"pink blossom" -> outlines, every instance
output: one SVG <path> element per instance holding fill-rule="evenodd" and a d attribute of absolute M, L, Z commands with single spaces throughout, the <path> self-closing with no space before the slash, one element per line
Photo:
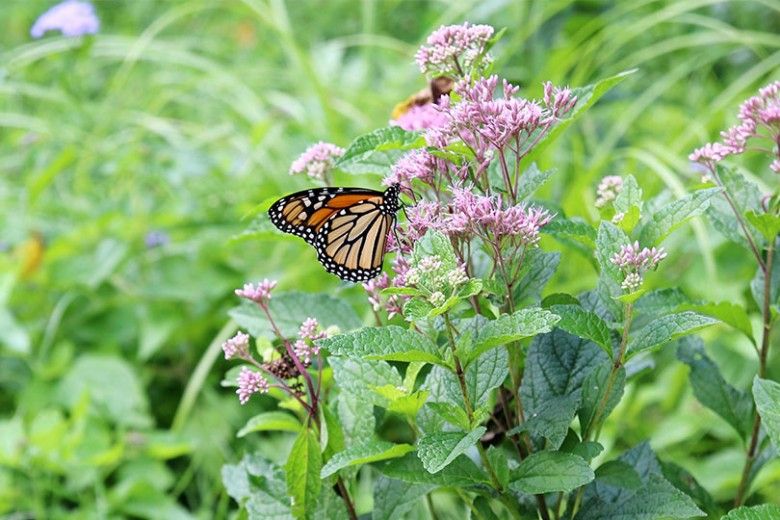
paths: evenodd
<path fill-rule="evenodd" d="M 249 358 L 249 335 L 239 331 L 234 336 L 223 343 L 222 348 L 224 353 L 225 359 L 240 358 Z"/>
<path fill-rule="evenodd" d="M 770 169 L 774 172 L 780 174 L 780 159 L 775 159 L 770 165 Z"/>
<path fill-rule="evenodd" d="M 597 198 L 594 205 L 598 208 L 602 208 L 607 204 L 615 199 L 622 189 L 623 185 L 623 180 L 621 176 L 605 176 L 598 185 L 597 192 Z"/>
<path fill-rule="evenodd" d="M 290 174 L 298 174 L 305 173 L 310 177 L 323 180 L 325 176 L 333 167 L 335 159 L 343 155 L 345 150 L 333 144 L 320 141 L 310 147 L 293 162 L 290 168 Z"/>
<path fill-rule="evenodd" d="M 235 294 L 240 297 L 250 300 L 262 305 L 265 305 L 271 297 L 271 292 L 277 284 L 277 282 L 269 279 L 264 279 L 263 281 L 257 284 L 248 283 L 244 284 L 243 288 L 235 290 Z"/>
<path fill-rule="evenodd" d="M 328 336 L 324 331 L 320 330 L 320 326 L 318 322 L 315 318 L 307 318 L 302 324 L 299 330 L 299 337 L 303 339 L 314 340 L 322 339 Z"/>
<path fill-rule="evenodd" d="M 656 249 L 654 246 L 652 249 L 644 248 L 640 249 L 638 241 L 631 244 L 622 246 L 620 250 L 611 257 L 610 261 L 621 269 L 642 270 L 656 269 L 658 263 L 668 255 L 663 248 Z"/>
<path fill-rule="evenodd" d="M 242 367 L 237 380 L 238 386 L 236 392 L 239 396 L 239 400 L 242 405 L 247 403 L 252 394 L 257 393 L 266 393 L 269 391 L 270 385 L 264 376 L 258 372 L 250 369 L 246 367 Z"/>
<path fill-rule="evenodd" d="M 66 0 L 52 7 L 41 15 L 35 22 L 30 31 L 31 36 L 36 39 L 41 38 L 47 31 L 59 31 L 63 36 L 74 37 L 97 33 L 100 27 L 100 22 L 91 3 L 77 0 Z"/>
<path fill-rule="evenodd" d="M 411 180 L 418 179 L 428 184 L 432 184 L 437 170 L 438 164 L 445 162 L 439 160 L 426 150 L 417 149 L 419 150 L 413 150 L 403 155 L 393 166 L 390 174 L 383 180 L 383 184 L 390 186 L 394 184 L 400 184 L 403 189 L 411 190 Z"/>
<path fill-rule="evenodd" d="M 483 57 L 485 46 L 493 34 L 494 29 L 487 25 L 472 25 L 467 22 L 461 25 L 442 26 L 431 34 L 426 41 L 427 45 L 422 46 L 417 52 L 415 59 L 422 73 L 435 73 L 455 75 L 461 75 L 472 68 Z"/>
<path fill-rule="evenodd" d="M 422 105 L 414 105 L 396 119 L 390 121 L 390 126 L 398 126 L 408 131 L 415 131 L 441 127 L 447 123 L 447 118 L 438 108 L 434 103 L 427 103 Z"/>
<path fill-rule="evenodd" d="M 313 357 L 319 354 L 320 350 L 319 346 L 303 339 L 299 339 L 294 343 L 293 348 L 295 354 L 302 362 L 305 366 L 309 366 Z"/>

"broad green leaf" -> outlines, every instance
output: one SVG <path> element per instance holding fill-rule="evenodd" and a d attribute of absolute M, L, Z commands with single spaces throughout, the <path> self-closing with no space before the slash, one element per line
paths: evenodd
<path fill-rule="evenodd" d="M 459 432 L 439 432 L 422 436 L 417 443 L 417 455 L 429 473 L 436 473 L 444 468 L 478 441 L 486 431 L 486 427 L 479 427 L 467 433 Z"/>
<path fill-rule="evenodd" d="M 455 458 L 449 465 L 438 472 L 433 474 L 427 471 L 416 453 L 410 453 L 401 458 L 392 460 L 377 467 L 384 475 L 407 482 L 457 487 L 463 487 L 488 484 L 489 480 L 486 474 L 467 457 L 463 455 Z"/>
<path fill-rule="evenodd" d="M 498 319 L 489 321 L 483 325 L 467 349 L 460 353 L 463 364 L 467 365 L 483 353 L 490 349 L 542 333 L 549 332 L 560 319 L 557 315 L 547 310 L 536 308 L 530 308 L 517 311 L 510 315 L 502 315 Z"/>
<path fill-rule="evenodd" d="M 533 162 L 537 157 L 548 145 L 556 140 L 566 129 L 570 125 L 580 117 L 605 94 L 628 76 L 634 73 L 638 69 L 631 69 L 601 80 L 587 86 L 574 89 L 574 93 L 577 97 L 577 101 L 575 106 L 567 118 L 557 124 L 534 148 L 524 159 L 528 162 Z"/>
<path fill-rule="evenodd" d="M 652 473 L 642 487 L 624 501 L 616 503 L 597 502 L 583 506 L 575 520 L 599 520 L 607 518 L 624 518 L 634 520 L 656 520 L 660 518 L 687 518 L 707 515 L 699 509 L 690 497 L 676 488 L 661 476 Z"/>
<path fill-rule="evenodd" d="M 641 329 L 632 333 L 628 346 L 628 358 L 640 352 L 656 349 L 673 340 L 695 332 L 718 322 L 716 319 L 690 311 L 663 316 L 655 320 Z"/>
<path fill-rule="evenodd" d="M 471 507 L 475 513 L 473 517 L 482 520 L 500 520 L 499 518 L 493 510 L 491 506 L 491 501 L 483 496 L 477 496 L 472 503 Z"/>
<path fill-rule="evenodd" d="M 298 432 L 301 427 L 299 420 L 294 416 L 284 412 L 278 411 L 269 411 L 257 415 L 253 417 L 240 429 L 236 435 L 238 437 L 244 437 L 249 433 L 263 431 L 279 431 Z"/>
<path fill-rule="evenodd" d="M 449 238 L 442 233 L 433 229 L 429 229 L 423 237 L 415 243 L 412 258 L 412 267 L 417 266 L 422 259 L 431 256 L 437 256 L 442 264 L 441 270 L 450 270 L 456 268 L 458 264 L 457 258 Z M 421 277 L 421 283 L 425 282 L 424 277 Z"/>
<path fill-rule="evenodd" d="M 556 397 L 572 395 L 578 398 L 581 394 L 583 381 L 590 372 L 600 365 L 609 361 L 603 351 L 593 343 L 579 338 L 559 329 L 555 329 L 550 333 L 536 337 L 529 348 L 526 357 L 525 374 L 521 388 L 521 394 L 527 418 L 535 413 L 549 400 Z"/>
<path fill-rule="evenodd" d="M 594 479 L 594 473 L 586 461 L 579 456 L 567 453 L 554 451 L 544 451 L 531 454 L 519 464 L 517 468 L 511 472 L 510 481 L 510 490 L 533 494 L 538 494 L 554 492 L 568 492 L 586 484 Z"/>
<path fill-rule="evenodd" d="M 773 240 L 780 232 L 780 216 L 767 213 L 761 213 L 751 210 L 746 213 L 745 216 L 750 223 L 769 241 Z"/>
<path fill-rule="evenodd" d="M 603 220 L 600 224 L 596 241 L 596 257 L 599 265 L 601 274 L 600 279 L 608 286 L 611 296 L 618 296 L 622 294 L 621 285 L 623 281 L 623 276 L 619 268 L 610 261 L 611 257 L 620 250 L 621 246 L 628 244 L 629 240 L 628 236 L 620 229 L 611 223 Z"/>
<path fill-rule="evenodd" d="M 596 469 L 595 474 L 595 478 L 600 482 L 617 487 L 629 489 L 636 489 L 642 486 L 642 481 L 634 468 L 626 462 L 619 460 L 613 460 L 606 462 Z"/>
<path fill-rule="evenodd" d="M 598 420 L 603 423 L 622 398 L 625 385 L 626 375 L 625 367 L 620 367 L 613 380 L 611 388 L 609 388 L 608 380 L 613 367 L 613 362 L 607 362 L 598 366 L 587 375 L 582 383 L 581 404 L 578 412 L 580 424 L 583 431 L 593 428 L 591 423 L 596 419 L 596 414 L 600 413 Z M 602 410 L 598 411 L 609 389 L 609 393 Z"/>
<path fill-rule="evenodd" d="M 386 441 L 376 440 L 370 440 L 360 444 L 354 445 L 341 452 L 334 454 L 322 468 L 320 472 L 320 477 L 324 479 L 335 473 L 341 469 L 346 467 L 365 464 L 400 457 L 416 449 L 408 444 L 394 444 Z"/>
<path fill-rule="evenodd" d="M 225 465 L 222 469 L 222 480 L 228 494 L 239 503 L 244 503 L 250 519 L 286 520 L 293 519 L 290 500 L 287 494 L 284 471 L 278 466 L 257 455 L 246 455 L 238 465 Z"/>
<path fill-rule="evenodd" d="M 570 425 L 575 416 L 579 403 L 579 399 L 576 393 L 548 398 L 540 405 L 527 414 L 526 420 L 520 427 L 536 437 L 542 437 L 548 440 L 549 444 L 545 449 L 559 450 L 567 434 Z"/>
<path fill-rule="evenodd" d="M 639 233 L 639 239 L 640 243 L 649 247 L 660 243 L 676 229 L 692 218 L 705 212 L 710 204 L 710 200 L 721 192 L 722 188 L 709 188 L 694 192 L 661 208 L 653 213 L 649 219 L 643 225 Z"/>
<path fill-rule="evenodd" d="M 575 218 L 569 219 L 557 217 L 542 228 L 542 232 L 557 238 L 577 240 L 590 247 L 594 247 L 597 236 L 597 232 L 589 223 Z"/>
<path fill-rule="evenodd" d="M 313 518 L 312 514 L 315 510 L 321 487 L 320 473 L 322 465 L 321 452 L 317 436 L 312 430 L 303 429 L 294 443 L 286 463 L 285 468 L 288 495 L 292 498 L 292 512 L 295 518 Z"/>
<path fill-rule="evenodd" d="M 402 312 L 404 317 L 409 321 L 421 321 L 429 317 L 434 310 L 434 306 L 427 301 L 420 297 L 415 297 L 406 301 L 403 306 Z"/>
<path fill-rule="evenodd" d="M 510 476 L 509 459 L 506 452 L 501 448 L 496 446 L 492 446 L 487 450 L 486 455 L 495 473 L 499 483 L 502 487 L 506 487 L 508 485 Z"/>
<path fill-rule="evenodd" d="M 766 379 L 761 379 L 757 377 L 754 379 L 752 391 L 758 413 L 761 417 L 761 422 L 776 449 L 780 449 L 780 383 Z"/>
<path fill-rule="evenodd" d="M 382 327 L 367 327 L 351 332 L 320 340 L 318 344 L 332 355 L 364 359 L 380 359 L 390 361 L 402 361 L 409 362 L 418 361 L 444 365 L 444 360 L 440 357 L 438 348 L 425 335 L 394 325 Z"/>
<path fill-rule="evenodd" d="M 332 480 L 321 487 L 320 494 L 317 501 L 316 508 L 311 516 L 315 519 L 342 520 L 349 520 L 349 516 L 343 499 L 338 495 L 334 489 Z"/>
<path fill-rule="evenodd" d="M 339 388 L 373 404 L 384 407 L 388 406 L 389 402 L 387 398 L 373 390 L 381 386 L 401 387 L 402 379 L 396 368 L 384 361 L 378 360 L 365 360 L 358 358 L 342 358 L 333 356 L 328 359 L 333 371 L 333 376 L 336 383 Z"/>
<path fill-rule="evenodd" d="M 418 484 L 390 478 L 380 475 L 374 482 L 373 489 L 374 507 L 371 515 L 372 520 L 395 520 L 399 518 L 404 518 L 404 515 L 419 506 L 419 499 L 436 487 L 432 484 Z"/>
<path fill-rule="evenodd" d="M 612 341 L 610 329 L 606 323 L 596 314 L 585 310 L 580 305 L 552 305 L 551 310 L 560 317 L 557 327 L 582 338 L 590 340 L 600 346 L 611 359 L 612 355 Z"/>
<path fill-rule="evenodd" d="M 668 314 L 679 309 L 680 305 L 693 304 L 692 300 L 679 288 L 667 288 L 649 292 L 645 294 L 638 300 L 634 306 L 634 310 L 637 316 L 634 320 L 635 325 L 642 315 L 651 315 L 650 320 L 654 320 L 660 315 Z"/>
<path fill-rule="evenodd" d="M 541 300 L 541 292 L 554 274 L 560 262 L 560 253 L 556 252 L 546 252 L 539 249 L 532 249 L 526 253 L 526 256 L 520 271 L 520 278 L 514 290 L 514 299 L 517 306 L 521 306 L 530 302 L 537 303 Z"/>
<path fill-rule="evenodd" d="M 780 516 L 780 506 L 772 504 L 761 504 L 763 505 L 749 506 L 743 506 L 733 510 L 721 517 L 721 520 L 777 520 Z"/>
<path fill-rule="evenodd" d="M 742 306 L 729 302 L 725 302 L 711 303 L 682 304 L 677 310 L 691 310 L 717 319 L 743 333 L 749 340 L 755 344 L 752 325 L 746 311 Z"/>
<path fill-rule="evenodd" d="M 427 406 L 435 413 L 447 422 L 461 429 L 466 430 L 470 428 L 468 416 L 461 406 L 448 402 L 430 402 Z"/>
<path fill-rule="evenodd" d="M 348 146 L 344 153 L 335 163 L 335 167 L 349 173 L 385 173 L 396 161 L 404 151 L 422 147 L 426 143 L 418 132 L 410 132 L 396 126 L 384 127 L 358 137 Z"/>
<path fill-rule="evenodd" d="M 409 393 L 404 387 L 386 385 L 381 387 L 374 387 L 374 391 L 380 395 L 388 399 L 389 403 L 386 407 L 389 411 L 412 417 L 416 415 L 419 410 L 424 404 L 428 395 L 428 391 L 422 390 Z"/>
<path fill-rule="evenodd" d="M 613 203 L 613 206 L 616 212 L 626 213 L 632 208 L 637 208 L 641 210 L 643 193 L 636 180 L 633 175 L 625 175 L 623 178 L 623 185 L 621 190 L 617 195 Z"/>
<path fill-rule="evenodd" d="M 372 403 L 361 395 L 344 392 L 339 395 L 337 399 L 337 413 L 344 435 L 344 441 L 346 445 L 350 445 L 359 443 L 367 438 L 373 438 L 375 426 L 374 408 Z"/>
<path fill-rule="evenodd" d="M 329 406 L 322 404 L 320 408 L 323 418 L 321 430 L 321 445 L 325 448 L 323 453 L 328 456 L 345 449 L 345 438 L 343 429 L 336 412 Z"/>
<path fill-rule="evenodd" d="M 690 367 L 690 380 L 694 394 L 701 404 L 712 410 L 720 416 L 738 432 L 743 439 L 747 437 L 752 429 L 753 415 L 753 402 L 750 395 L 735 388 L 726 382 L 716 364 L 706 356 L 703 342 L 698 338 L 686 338 L 680 342 L 677 354 L 678 358 Z"/>
<path fill-rule="evenodd" d="M 322 327 L 336 326 L 343 332 L 350 331 L 361 326 L 361 321 L 353 309 L 342 299 L 327 294 L 317 293 L 288 292 L 273 295 L 269 303 L 270 312 L 282 334 L 288 337 L 296 337 L 303 320 L 309 317 L 316 318 Z M 232 309 L 229 314 L 242 328 L 247 330 L 252 336 L 257 337 L 274 338 L 274 333 L 263 311 L 254 302 L 244 301 L 239 306 Z"/>
<path fill-rule="evenodd" d="M 718 506 L 714 499 L 704 487 L 687 471 L 679 465 L 669 462 L 661 462 L 662 474 L 671 484 L 694 500 L 698 507 L 704 510 L 711 518 L 721 514 L 721 510 Z"/>
<path fill-rule="evenodd" d="M 524 201 L 528 199 L 542 186 L 548 181 L 550 177 L 554 174 L 555 170 L 547 170 L 543 171 L 539 169 L 536 163 L 532 163 L 521 175 L 517 188 L 517 199 L 520 201 Z"/>

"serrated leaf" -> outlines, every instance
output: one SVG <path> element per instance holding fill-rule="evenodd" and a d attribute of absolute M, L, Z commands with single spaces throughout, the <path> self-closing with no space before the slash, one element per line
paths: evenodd
<path fill-rule="evenodd" d="M 697 338 L 685 338 L 680 344 L 676 356 L 690 367 L 690 380 L 694 394 L 700 403 L 718 414 L 739 433 L 742 438 L 746 438 L 752 429 L 753 415 L 753 403 L 750 395 L 745 392 L 741 392 L 726 382 L 717 366 L 706 355 L 702 341 Z"/>
<path fill-rule="evenodd" d="M 470 427 L 468 416 L 461 406 L 448 402 L 430 402 L 427 406 L 435 413 L 447 422 L 461 429 L 466 430 Z"/>
<path fill-rule="evenodd" d="M 780 216 L 767 213 L 760 213 L 752 210 L 745 213 L 745 216 L 750 223 L 769 241 L 773 240 L 780 232 Z"/>
<path fill-rule="evenodd" d="M 440 471 L 477 442 L 478 442 L 487 429 L 481 426 L 467 433 L 459 432 L 440 432 L 424 435 L 419 439 L 417 447 L 417 454 L 426 470 L 431 474 Z"/>
<path fill-rule="evenodd" d="M 285 467 L 287 491 L 292 500 L 292 513 L 297 518 L 312 518 L 312 514 L 316 507 L 321 487 L 320 471 L 322 465 L 321 452 L 317 436 L 314 432 L 308 429 L 303 429 L 293 445 Z"/>
<path fill-rule="evenodd" d="M 287 413 L 278 411 L 269 411 L 257 415 L 253 417 L 240 429 L 236 435 L 238 437 L 244 437 L 249 433 L 263 431 L 279 431 L 298 432 L 301 427 L 299 420 L 295 417 Z"/>
<path fill-rule="evenodd" d="M 574 239 L 591 247 L 595 246 L 595 242 L 597 237 L 597 231 L 588 223 L 583 220 L 578 220 L 574 218 L 568 219 L 560 217 L 556 217 L 549 223 L 542 228 L 542 232 L 558 238 Z"/>
<path fill-rule="evenodd" d="M 619 367 L 611 388 L 608 389 L 608 379 L 613 367 L 611 361 L 600 365 L 590 372 L 585 378 L 582 384 L 581 402 L 578 414 L 581 427 L 584 431 L 590 430 L 606 393 L 609 390 L 605 403 L 598 419 L 602 424 L 619 402 L 623 394 L 626 377 L 626 372 L 623 367 Z"/>
<path fill-rule="evenodd" d="M 544 448 L 555 450 L 559 449 L 567 434 L 570 425 L 575 416 L 579 403 L 579 397 L 575 394 L 569 394 L 549 398 L 527 413 L 526 420 L 520 427 L 534 436 L 546 438 L 550 444 Z"/>
<path fill-rule="evenodd" d="M 437 256 L 442 264 L 441 270 L 451 270 L 458 266 L 457 258 L 449 238 L 442 233 L 433 229 L 429 229 L 423 237 L 415 243 L 412 258 L 412 267 L 417 266 L 421 260 L 429 256 Z M 425 277 L 421 277 L 421 284 L 425 281 Z"/>
<path fill-rule="evenodd" d="M 766 379 L 755 377 L 753 384 L 752 391 L 757 410 L 761 418 L 761 422 L 776 449 L 780 449 L 780 383 Z"/>
<path fill-rule="evenodd" d="M 525 201 L 537 190 L 546 183 L 556 170 L 547 170 L 543 171 L 539 169 L 536 163 L 532 163 L 522 174 L 517 186 L 517 201 Z"/>
<path fill-rule="evenodd" d="M 685 311 L 660 317 L 638 331 L 633 332 L 628 344 L 628 358 L 632 357 L 638 353 L 649 350 L 658 348 L 678 338 L 695 332 L 719 322 L 716 319 L 690 311 Z"/>
<path fill-rule="evenodd" d="M 721 513 L 720 509 L 713 498 L 705 488 L 687 471 L 679 465 L 669 462 L 661 462 L 662 474 L 670 483 L 690 497 L 696 502 L 697 506 L 701 508 L 711 517 Z"/>
<path fill-rule="evenodd" d="M 724 302 L 714 303 L 710 302 L 708 303 L 686 304 L 679 306 L 677 310 L 690 310 L 713 317 L 743 333 L 751 342 L 755 344 L 753 334 L 752 325 L 746 311 L 742 306 L 729 302 Z"/>
<path fill-rule="evenodd" d="M 403 316 L 409 321 L 420 321 L 426 319 L 434 310 L 434 306 L 427 301 L 419 297 L 414 297 L 405 302 L 402 309 Z"/>
<path fill-rule="evenodd" d="M 443 486 L 462 487 L 488 484 L 489 480 L 486 474 L 467 457 L 463 455 L 457 457 L 446 467 L 434 474 L 427 472 L 416 453 L 410 453 L 401 458 L 392 460 L 377 467 L 386 476 L 407 482 L 439 485 Z"/>
<path fill-rule="evenodd" d="M 349 173 L 384 173 L 392 166 L 404 151 L 422 147 L 426 144 L 419 132 L 411 132 L 395 126 L 378 129 L 358 137 L 349 145 L 342 156 L 336 160 L 335 167 Z"/>
<path fill-rule="evenodd" d="M 514 291 L 514 299 L 518 307 L 531 301 L 535 303 L 540 301 L 542 291 L 554 274 L 560 262 L 560 253 L 554 252 L 545 252 L 539 249 L 533 249 L 526 253 L 526 257 L 521 268 L 519 280 Z"/>
<path fill-rule="evenodd" d="M 269 302 L 270 312 L 282 334 L 288 337 L 296 337 L 303 320 L 309 317 L 315 318 L 322 327 L 336 326 L 343 332 L 350 331 L 359 327 L 363 324 L 353 309 L 341 298 L 319 293 L 288 292 L 275 294 Z M 272 338 L 276 336 L 264 312 L 253 302 L 245 301 L 240 305 L 230 310 L 229 315 L 238 323 L 240 327 L 246 329 L 253 337 L 263 337 Z"/>
<path fill-rule="evenodd" d="M 509 481 L 510 476 L 509 461 L 507 454 L 499 447 L 495 446 L 491 446 L 486 453 L 488 459 L 495 473 L 499 483 L 502 487 L 506 487 Z"/>
<path fill-rule="evenodd" d="M 246 455 L 238 465 L 223 467 L 222 477 L 228 494 L 240 503 L 244 502 L 249 518 L 253 519 L 284 520 L 292 519 L 290 498 L 287 496 L 284 472 L 281 468 L 257 455 Z"/>
<path fill-rule="evenodd" d="M 436 487 L 432 484 L 417 484 L 389 478 L 380 474 L 374 482 L 373 489 L 374 507 L 371 515 L 372 520 L 395 520 L 402 517 L 418 505 L 418 500 Z"/>
<path fill-rule="evenodd" d="M 763 505 L 751 506 L 743 506 L 733 510 L 721 517 L 721 520 L 777 520 L 780 516 L 780 506 L 772 504 L 761 504 Z"/>
<path fill-rule="evenodd" d="M 552 312 L 560 316 L 560 320 L 557 324 L 557 327 L 582 338 L 590 340 L 600 346 L 611 359 L 612 355 L 612 339 L 610 330 L 606 323 L 596 314 L 585 310 L 580 305 L 555 305 L 551 307 Z"/>
<path fill-rule="evenodd" d="M 628 489 L 636 489 L 642 486 L 642 481 L 634 468 L 626 462 L 619 460 L 614 460 L 603 463 L 595 472 L 595 478 L 600 482 L 617 487 Z"/>
<path fill-rule="evenodd" d="M 510 483 L 510 489 L 526 493 L 535 494 L 554 492 L 568 492 L 593 480 L 595 475 L 593 471 L 585 460 L 578 456 L 568 453 L 553 451 L 543 451 L 531 454 L 519 464 L 517 468 L 511 472 Z"/>
<path fill-rule="evenodd" d="M 338 395 L 337 402 L 337 413 L 344 436 L 344 441 L 346 445 L 350 445 L 358 443 L 367 438 L 372 438 L 374 435 L 375 421 L 373 404 L 361 395 L 344 392 Z"/>
<path fill-rule="evenodd" d="M 709 188 L 707 189 L 699 190 L 669 204 L 654 212 L 648 221 L 644 223 L 639 233 L 639 242 L 649 247 L 660 243 L 676 229 L 692 218 L 705 212 L 710 204 L 710 199 L 722 192 L 722 188 Z"/>
<path fill-rule="evenodd" d="M 425 335 L 394 325 L 380 327 L 369 327 L 317 341 L 319 346 L 327 350 L 333 355 L 364 359 L 375 359 L 410 362 L 417 361 L 446 365 L 444 361 L 439 354 L 439 350 Z"/>
<path fill-rule="evenodd" d="M 406 444 L 394 444 L 386 441 L 376 440 L 370 440 L 359 444 L 351 446 L 343 451 L 334 454 L 322 468 L 320 472 L 320 477 L 324 479 L 337 472 L 342 468 L 401 457 L 415 449 L 412 445 Z"/>
<path fill-rule="evenodd" d="M 493 348 L 542 333 L 549 332 L 560 319 L 557 315 L 547 310 L 536 308 L 526 308 L 509 315 L 502 315 L 498 319 L 486 322 L 481 328 L 466 350 L 460 353 L 462 363 L 466 365 L 485 352 Z"/>
<path fill-rule="evenodd" d="M 386 386 L 375 388 L 375 391 L 381 395 L 389 399 L 389 403 L 386 407 L 389 411 L 412 417 L 416 415 L 420 408 L 424 405 L 428 395 L 427 391 L 423 390 L 407 393 L 403 387 L 392 387 Z"/>
<path fill-rule="evenodd" d="M 342 390 L 358 396 L 362 399 L 378 406 L 386 407 L 389 403 L 387 398 L 374 391 L 375 387 L 382 386 L 400 387 L 402 383 L 402 379 L 396 368 L 384 361 L 343 358 L 333 356 L 328 359 L 333 371 L 333 377 L 338 387 Z"/>

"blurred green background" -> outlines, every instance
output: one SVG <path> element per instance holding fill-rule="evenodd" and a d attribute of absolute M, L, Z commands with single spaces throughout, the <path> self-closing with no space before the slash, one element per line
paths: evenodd
<path fill-rule="evenodd" d="M 738 104 L 760 86 L 780 77 L 780 1 L 449 1 L 206 1 L 96 1 L 102 27 L 95 37 L 74 40 L 51 34 L 32 41 L 29 26 L 53 1 L 5 0 L 0 7 L 0 344 L 0 515 L 20 512 L 26 517 L 226 518 L 235 509 L 220 483 L 220 466 L 255 448 L 270 454 L 290 440 L 277 434 L 235 439 L 235 431 L 269 402 L 258 399 L 241 408 L 231 390 L 219 386 L 228 363 L 206 359 L 195 372 L 209 344 L 228 323 L 227 311 L 237 303 L 231 291 L 245 281 L 276 277 L 281 288 L 342 294 L 362 314 L 369 312 L 362 291 L 325 274 L 304 242 L 265 231 L 245 232 L 260 203 L 311 183 L 287 174 L 290 162 L 310 144 L 323 139 L 344 146 L 357 135 L 387 124 L 392 106 L 425 85 L 412 59 L 416 48 L 438 25 L 471 21 L 509 29 L 495 51 L 497 72 L 522 86 L 525 96 L 539 97 L 544 79 L 576 87 L 636 66 L 640 70 L 614 90 L 541 157 L 542 166 L 558 169 L 542 196 L 566 214 L 595 220 L 594 191 L 601 176 L 634 173 L 646 193 L 678 196 L 699 180 L 686 155 L 734 121 Z M 690 395 L 686 369 L 670 349 L 634 382 L 604 431 L 607 447 L 621 450 L 648 438 L 661 457 L 681 464 L 721 501 L 733 496 L 744 456 L 734 432 Z M 669 242 L 670 259 L 653 280 L 656 287 L 680 287 L 693 297 L 748 303 L 753 268 L 746 252 L 724 242 L 703 219 L 678 231 Z M 707 349 L 733 384 L 747 388 L 757 365 L 748 341 L 722 327 L 706 334 Z M 565 259 L 547 292 L 574 292 L 591 287 L 597 275 L 586 258 L 546 238 L 541 247 L 564 250 Z M 780 501 L 780 463 L 763 469 L 754 501 Z M 763 188 L 773 181 L 762 158 L 748 158 L 738 166 Z M 381 177 L 340 178 L 339 183 L 378 187 Z M 771 360 L 769 377 L 780 378 L 777 355 Z M 194 406 L 180 407 L 186 385 Z M 357 501 L 370 509 L 370 488 Z"/>

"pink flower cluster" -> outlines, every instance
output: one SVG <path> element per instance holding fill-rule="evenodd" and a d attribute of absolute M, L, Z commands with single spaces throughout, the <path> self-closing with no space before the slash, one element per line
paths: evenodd
<path fill-rule="evenodd" d="M 780 138 L 780 81 L 776 81 L 760 89 L 757 95 L 746 100 L 740 107 L 738 117 L 740 122 L 721 133 L 722 142 L 707 143 L 702 147 L 695 150 L 689 156 L 690 161 L 699 162 L 711 166 L 727 157 L 743 153 L 748 149 L 750 139 L 766 139 L 775 144 Z M 780 158 L 776 158 L 769 166 L 775 173 L 780 173 Z"/>
<path fill-rule="evenodd" d="M 467 22 L 461 25 L 442 26 L 431 34 L 424 45 L 417 52 L 415 58 L 421 72 L 425 74 L 429 73 L 446 74 L 461 76 L 470 71 L 480 60 L 489 62 L 489 57 L 484 56 L 486 46 L 494 31 L 493 27 L 486 25 L 472 25 Z"/>
<path fill-rule="evenodd" d="M 326 175 L 333 167 L 335 159 L 342 156 L 346 150 L 333 144 L 320 141 L 310 147 L 293 162 L 290 168 L 290 175 L 305 173 L 310 177 L 317 179 L 324 179 Z"/>
<path fill-rule="evenodd" d="M 238 388 L 236 391 L 239 397 L 239 401 L 242 405 L 247 403 L 254 393 L 267 393 L 270 387 L 269 383 L 265 377 L 259 372 L 243 366 L 237 379 Z"/>
<path fill-rule="evenodd" d="M 622 284 L 622 288 L 631 292 L 635 291 L 641 287 L 643 280 L 642 276 L 646 271 L 655 269 L 660 261 L 668 255 L 663 248 L 640 248 L 639 243 L 635 241 L 633 244 L 625 245 L 609 259 L 611 262 L 622 270 L 624 274 L 624 280 Z"/>
<path fill-rule="evenodd" d="M 249 355 L 249 335 L 239 331 L 234 336 L 223 343 L 222 347 L 226 361 L 227 360 L 235 358 L 246 359 Z"/>
<path fill-rule="evenodd" d="M 257 284 L 248 283 L 244 284 L 243 288 L 235 290 L 235 294 L 240 297 L 253 301 L 261 305 L 267 305 L 268 301 L 271 297 L 271 292 L 277 284 L 277 282 L 265 278 L 263 281 Z"/>
<path fill-rule="evenodd" d="M 67 37 L 75 37 L 97 33 L 100 27 L 100 22 L 91 3 L 77 0 L 65 0 L 46 11 L 37 19 L 31 28 L 30 33 L 33 38 L 41 38 L 47 31 L 57 31 Z"/>
<path fill-rule="evenodd" d="M 405 258 L 398 254 L 395 259 L 393 264 L 396 275 L 392 282 L 387 273 L 382 273 L 377 277 L 362 284 L 367 293 L 369 303 L 375 312 L 382 310 L 388 313 L 388 319 L 392 319 L 396 315 L 401 313 L 403 302 L 403 298 L 397 295 L 393 295 L 386 297 L 381 294 L 382 290 L 392 286 L 401 286 L 405 285 L 405 274 L 409 268 Z M 397 266 L 399 262 L 406 263 L 406 268 Z"/>
<path fill-rule="evenodd" d="M 438 159 L 426 150 L 419 149 L 408 152 L 399 159 L 392 168 L 390 174 L 383 180 L 383 184 L 390 186 L 394 184 L 400 184 L 404 190 L 411 190 L 411 180 L 418 179 L 427 184 L 432 184 L 437 171 L 441 171 L 447 167 L 445 161 Z"/>
<path fill-rule="evenodd" d="M 396 119 L 390 121 L 390 126 L 398 126 L 407 131 L 417 131 L 432 128 L 437 128 L 446 124 L 447 120 L 446 116 L 432 103 L 420 105 L 414 105 Z"/>
<path fill-rule="evenodd" d="M 598 185 L 597 190 L 597 198 L 594 205 L 598 208 L 601 208 L 605 206 L 610 202 L 614 200 L 623 188 L 623 179 L 619 176 L 605 176 Z"/>

